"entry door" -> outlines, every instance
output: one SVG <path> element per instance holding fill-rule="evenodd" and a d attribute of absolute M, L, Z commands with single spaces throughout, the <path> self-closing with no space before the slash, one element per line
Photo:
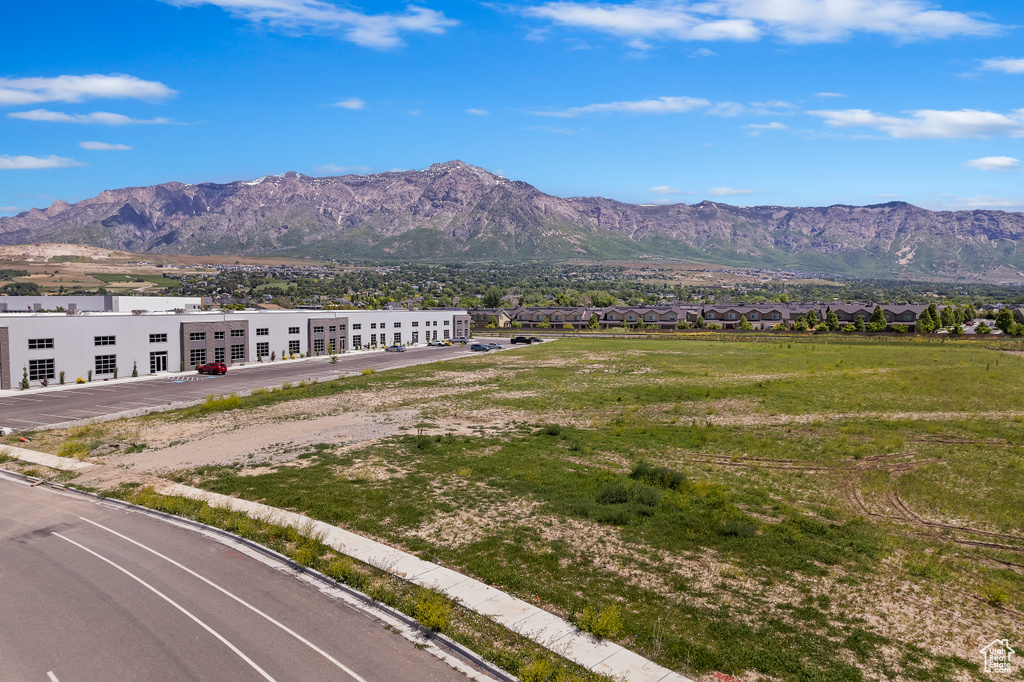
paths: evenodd
<path fill-rule="evenodd" d="M 167 371 L 167 351 L 163 351 L 159 352 L 150 352 L 150 373 L 154 373 Z"/>

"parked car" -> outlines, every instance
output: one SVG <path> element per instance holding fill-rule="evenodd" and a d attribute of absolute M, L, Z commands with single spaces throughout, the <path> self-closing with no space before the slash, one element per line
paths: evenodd
<path fill-rule="evenodd" d="M 534 336 L 535 337 L 529 337 L 529 342 L 532 343 L 542 343 L 543 341 L 542 339 Z"/>
<path fill-rule="evenodd" d="M 486 352 L 492 350 L 487 346 L 483 344 L 479 343 L 473 343 L 470 348 L 471 351 Z"/>
<path fill-rule="evenodd" d="M 225 363 L 219 363 L 215 362 L 199 365 L 197 368 L 198 373 L 203 374 L 226 374 L 227 370 L 227 367 Z"/>
<path fill-rule="evenodd" d="M 491 342 L 487 344 L 486 345 L 491 349 L 501 349 L 505 348 L 500 344 L 495 342 Z"/>
<path fill-rule="evenodd" d="M 437 339 L 433 339 L 427 341 L 427 346 L 434 347 L 442 347 L 446 345 L 442 340 Z"/>
<path fill-rule="evenodd" d="M 511 344 L 531 344 L 532 342 L 529 337 L 522 336 L 518 336 L 511 339 Z"/>
<path fill-rule="evenodd" d="M 453 340 L 454 343 L 459 343 L 464 344 L 469 343 L 469 339 L 466 337 L 455 337 Z"/>
<path fill-rule="evenodd" d="M 406 350 L 403 346 L 395 344 L 385 348 L 385 352 L 403 352 Z"/>

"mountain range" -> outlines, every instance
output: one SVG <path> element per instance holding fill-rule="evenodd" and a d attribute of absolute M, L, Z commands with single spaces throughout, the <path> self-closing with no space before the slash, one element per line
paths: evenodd
<path fill-rule="evenodd" d="M 0 244 L 63 242 L 145 253 L 258 255 L 269 254 L 405 261 L 502 261 L 532 259 L 585 259 L 678 258 L 718 263 L 858 275 L 1024 282 L 1024 214 L 990 210 L 934 212 L 901 202 L 864 206 L 793 207 L 771 206 L 738 207 L 706 200 L 698 204 L 634 205 L 597 197 L 561 198 L 457 160 L 421 170 L 317 178 L 292 172 L 251 181 L 191 184 L 171 182 L 153 186 L 110 190 L 72 205 L 62 201 L 0 220 Z"/>

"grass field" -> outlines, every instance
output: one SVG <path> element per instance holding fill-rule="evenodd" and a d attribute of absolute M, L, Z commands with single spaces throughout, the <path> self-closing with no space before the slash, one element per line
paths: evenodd
<path fill-rule="evenodd" d="M 356 444 L 323 443 L 282 448 L 271 461 L 243 461 L 178 472 L 176 480 L 302 512 L 380 539 L 485 580 L 688 675 L 722 672 L 750 679 L 819 680 L 984 680 L 979 649 L 995 638 L 1024 643 L 1024 357 L 967 343 L 711 342 L 688 340 L 563 339 L 536 347 L 381 373 L 241 398 L 227 422 L 241 435 L 259 420 L 307 420 L 313 430 L 319 414 L 355 411 L 418 413 L 395 435 Z M 201 432 L 220 415 L 202 408 L 133 423 L 137 430 L 177 419 Z"/>
<path fill-rule="evenodd" d="M 128 283 L 149 282 L 161 287 L 172 288 L 180 288 L 181 284 L 178 280 L 169 279 L 159 275 L 134 274 L 126 273 L 95 273 L 89 272 L 89 276 L 106 284 L 117 284 Z"/>

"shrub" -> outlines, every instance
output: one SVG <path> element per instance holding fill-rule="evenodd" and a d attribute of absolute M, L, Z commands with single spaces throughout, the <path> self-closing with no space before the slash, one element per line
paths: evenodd
<path fill-rule="evenodd" d="M 892 326 L 893 331 L 898 334 L 903 334 L 909 332 L 909 328 L 906 324 L 898 323 Z"/>
<path fill-rule="evenodd" d="M 1009 596 L 1003 587 L 994 583 L 988 583 L 983 589 L 983 597 L 988 603 L 994 606 L 1000 606 L 1005 603 L 1009 598 Z"/>
<path fill-rule="evenodd" d="M 83 377 L 78 377 L 76 380 L 76 384 L 82 384 L 86 383 L 85 379 L 81 378 Z"/>
<path fill-rule="evenodd" d="M 65 384 L 65 371 L 60 371 L 59 374 L 59 382 L 61 385 Z"/>
<path fill-rule="evenodd" d="M 139 375 L 137 367 L 137 361 L 133 361 L 133 368 L 131 376 L 134 377 L 138 377 Z"/>
<path fill-rule="evenodd" d="M 976 326 L 975 330 L 975 334 L 986 335 L 991 333 L 991 328 L 983 321 Z"/>
<path fill-rule="evenodd" d="M 603 639 L 614 638 L 622 631 L 623 622 L 617 606 L 612 604 L 599 611 L 588 604 L 576 619 L 576 625 L 582 630 Z"/>
<path fill-rule="evenodd" d="M 21 390 L 27 390 L 30 386 L 28 375 L 27 368 L 23 368 L 23 377 L 20 383 Z"/>
<path fill-rule="evenodd" d="M 604 486 L 597 494 L 597 502 L 601 504 L 619 504 L 626 503 L 629 499 L 629 494 L 625 485 L 621 483 L 611 483 Z"/>
<path fill-rule="evenodd" d="M 88 378 L 88 382 L 89 380 L 91 383 L 93 376 L 93 370 L 88 370 L 87 374 Z"/>
<path fill-rule="evenodd" d="M 443 631 L 448 629 L 451 624 L 452 609 L 450 603 L 439 594 L 430 590 L 421 589 L 413 609 L 413 614 L 416 619 L 424 628 L 434 631 Z"/>
<path fill-rule="evenodd" d="M 669 469 L 665 467 L 655 467 L 645 462 L 641 461 L 636 464 L 629 475 L 631 479 L 638 480 L 659 487 L 675 490 L 681 490 L 686 484 L 686 478 L 683 473 Z"/>
<path fill-rule="evenodd" d="M 551 424 L 546 426 L 544 431 L 547 435 L 556 436 L 561 435 L 561 427 L 556 424 Z"/>
<path fill-rule="evenodd" d="M 366 368 L 362 370 L 361 369 L 361 374 L 365 376 L 371 375 L 375 373 L 375 369 L 373 368 Z"/>

